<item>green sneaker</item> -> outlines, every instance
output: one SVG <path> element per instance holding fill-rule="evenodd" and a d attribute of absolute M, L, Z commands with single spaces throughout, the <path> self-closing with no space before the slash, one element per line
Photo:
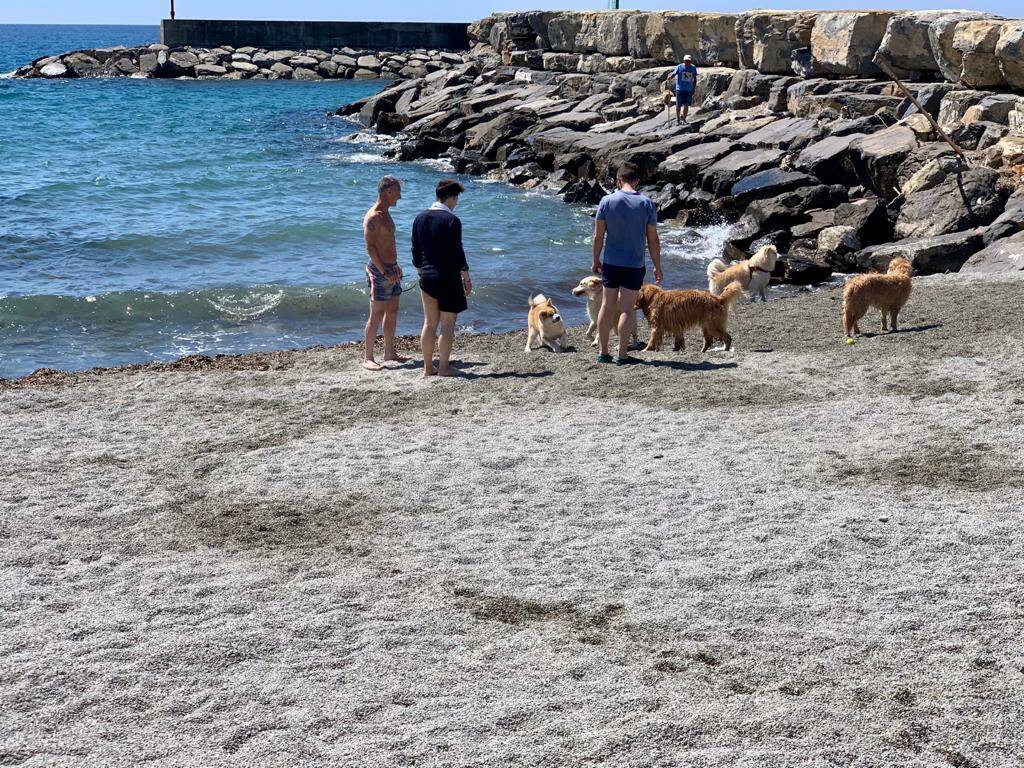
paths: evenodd
<path fill-rule="evenodd" d="M 630 365 L 638 363 L 639 361 L 638 359 L 628 355 L 624 357 L 616 357 L 614 361 L 617 366 Z"/>
<path fill-rule="evenodd" d="M 596 361 L 603 364 L 610 363 L 614 362 L 610 354 L 599 353 L 597 356 Z"/>

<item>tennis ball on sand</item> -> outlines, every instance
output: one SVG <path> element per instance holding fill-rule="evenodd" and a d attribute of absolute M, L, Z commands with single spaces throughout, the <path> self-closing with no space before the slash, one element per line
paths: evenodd
<path fill-rule="evenodd" d="M 856 343 L 855 339 L 851 337 L 848 337 L 845 343 L 848 345 L 852 345 Z"/>

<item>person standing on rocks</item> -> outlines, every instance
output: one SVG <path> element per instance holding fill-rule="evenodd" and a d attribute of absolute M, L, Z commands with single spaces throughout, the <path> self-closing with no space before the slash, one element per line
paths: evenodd
<path fill-rule="evenodd" d="M 603 363 L 613 362 L 608 350 L 611 327 L 616 307 L 621 311 L 618 320 L 618 355 L 614 361 L 619 365 L 635 362 L 628 354 L 628 346 L 635 321 L 635 301 L 646 274 L 646 255 L 649 250 L 654 267 L 655 283 L 661 284 L 663 277 L 661 267 L 660 248 L 655 207 L 650 199 L 635 190 L 640 181 L 637 165 L 626 162 L 618 168 L 616 182 L 619 190 L 602 198 L 597 211 L 593 243 L 593 271 L 603 276 L 603 301 L 598 315 L 599 353 L 596 361 Z"/>
<path fill-rule="evenodd" d="M 379 181 L 377 201 L 364 217 L 363 226 L 365 245 L 369 259 L 365 270 L 370 297 L 370 314 L 364 330 L 364 368 L 377 371 L 383 368 L 374 358 L 374 347 L 378 329 L 383 321 L 384 349 L 384 361 L 406 362 L 407 358 L 398 355 L 395 348 L 395 339 L 403 273 L 397 262 L 396 227 L 389 211 L 401 197 L 401 185 L 399 180 L 392 176 L 385 176 Z"/>
<path fill-rule="evenodd" d="M 676 125 L 687 120 L 688 110 L 692 104 L 697 82 L 697 69 L 693 64 L 692 56 L 688 54 L 683 57 L 683 62 L 677 65 L 675 69 L 669 76 L 668 81 L 675 80 Z M 681 110 L 682 114 L 680 119 Z"/>
<path fill-rule="evenodd" d="M 424 376 L 451 376 L 450 357 L 453 346 L 457 315 L 468 308 L 466 297 L 472 292 L 472 284 L 462 242 L 462 227 L 460 219 L 452 213 L 465 187 L 455 180 L 446 179 L 439 182 L 436 188 L 436 202 L 427 210 L 419 214 L 413 223 L 412 240 L 413 263 L 418 271 L 424 317 L 421 341 L 424 359 Z M 433 357 L 437 345 L 440 362 L 435 370 Z"/>

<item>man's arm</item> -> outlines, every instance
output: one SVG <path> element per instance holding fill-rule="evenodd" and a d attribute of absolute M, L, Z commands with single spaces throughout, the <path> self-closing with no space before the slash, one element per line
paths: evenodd
<path fill-rule="evenodd" d="M 592 271 L 596 273 L 601 273 L 601 255 L 603 250 L 606 233 L 606 222 L 601 219 L 595 220 L 592 251 L 593 260 L 592 265 Z"/>
<path fill-rule="evenodd" d="M 663 275 L 661 265 L 660 238 L 656 226 L 652 224 L 647 224 L 647 245 L 654 267 L 655 282 L 660 285 L 663 279 Z"/>
<path fill-rule="evenodd" d="M 419 220 L 418 218 L 413 222 L 412 233 L 412 261 L 414 267 L 418 272 L 422 270 L 423 262 L 423 249 L 419 237 Z"/>
<path fill-rule="evenodd" d="M 456 249 L 456 257 L 459 261 L 460 273 L 463 284 L 464 291 L 467 296 L 471 294 L 473 289 L 472 282 L 462 240 L 462 228 L 461 221 L 458 217 L 454 217 L 453 230 Z"/>

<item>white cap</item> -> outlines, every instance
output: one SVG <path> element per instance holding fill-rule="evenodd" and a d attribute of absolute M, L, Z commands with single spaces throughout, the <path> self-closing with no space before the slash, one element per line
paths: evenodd
<path fill-rule="evenodd" d="M 683 56 L 683 61 L 692 61 L 692 56 L 688 54 Z"/>

